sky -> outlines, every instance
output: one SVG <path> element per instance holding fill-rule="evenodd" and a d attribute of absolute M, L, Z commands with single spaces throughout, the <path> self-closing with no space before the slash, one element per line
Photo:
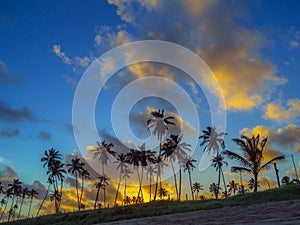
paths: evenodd
<path fill-rule="evenodd" d="M 13 0 L 0 2 L 0 176 L 2 180 L 8 180 L 12 177 L 17 177 L 28 185 L 39 186 L 40 192 L 44 192 L 47 179 L 40 160 L 45 150 L 53 147 L 61 152 L 67 160 L 74 154 L 81 154 L 90 160 L 90 149 L 97 144 L 95 139 L 86 139 L 84 143 L 86 147 L 81 148 L 75 138 L 72 127 L 73 104 L 76 94 L 76 90 L 90 65 L 98 58 L 111 49 L 134 41 L 151 40 L 167 41 L 184 47 L 199 56 L 211 71 L 219 86 L 226 113 L 226 149 L 238 152 L 238 147 L 230 140 L 244 134 L 255 133 L 269 138 L 265 159 L 284 154 L 287 159 L 279 164 L 280 178 L 286 175 L 293 177 L 291 154 L 295 157 L 296 166 L 300 168 L 300 130 L 299 126 L 300 110 L 299 87 L 300 59 L 300 31 L 299 2 L 295 0 L 283 1 L 260 0 L 248 1 L 187 0 L 175 1 L 145 0 L 71 1 L 17 1 Z M 181 129 L 173 128 L 168 133 L 181 131 L 187 143 L 196 142 L 192 157 L 199 162 L 202 156 L 203 148 L 194 136 L 211 124 L 213 112 L 210 107 L 210 102 L 202 86 L 179 68 L 157 62 L 140 62 L 121 69 L 114 74 L 105 84 L 94 105 L 95 123 L 100 139 L 115 143 L 121 152 L 131 147 L 136 148 L 142 143 L 144 138 L 151 137 L 146 125 L 151 109 L 165 109 L 166 113 L 176 117 L 176 121 L 182 124 Z M 123 97 L 116 111 L 120 112 L 119 117 L 111 118 L 113 104 L 119 93 L 132 82 L 145 79 L 150 76 L 158 76 L 160 80 L 144 83 L 136 87 L 131 94 L 144 96 L 149 89 L 160 98 L 148 96 L 135 103 Z M 193 102 L 199 123 L 195 122 L 179 89 L 165 91 L 161 78 L 167 78 L 166 84 L 174 83 L 180 86 Z M 216 181 L 217 177 L 213 167 L 200 173 L 197 166 L 192 174 L 195 180 L 203 183 L 207 193 L 209 184 Z M 113 120 L 121 130 L 129 123 L 131 131 L 138 139 L 142 139 L 141 143 L 135 143 L 127 132 L 116 135 L 112 125 Z M 261 187 L 266 186 L 267 181 L 275 187 L 275 176 L 273 170 L 262 174 Z M 227 180 L 238 179 L 237 175 L 230 173 L 230 166 L 235 164 L 228 159 L 229 165 L 225 168 Z M 88 129 L 74 127 L 74 132 L 79 135 L 91 136 Z M 71 181 L 67 186 L 70 199 L 74 186 Z M 122 114 L 127 105 L 131 107 L 127 118 Z M 184 116 L 179 114 L 179 110 L 174 106 L 182 104 Z M 114 70 L 114 63 L 107 62 L 108 69 Z M 149 145 L 155 142 L 157 138 L 151 138 Z M 91 199 L 94 193 L 91 187 L 90 192 Z M 100 80 L 106 76 L 99 73 Z M 160 96 L 168 96 L 168 101 Z M 84 108 L 80 116 L 84 117 Z"/>

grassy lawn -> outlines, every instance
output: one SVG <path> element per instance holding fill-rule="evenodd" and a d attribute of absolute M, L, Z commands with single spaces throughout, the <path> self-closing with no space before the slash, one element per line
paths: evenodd
<path fill-rule="evenodd" d="M 39 225 L 44 224 L 67 225 L 75 224 L 78 225 L 87 225 L 105 222 L 121 220 L 135 218 L 168 214 L 191 211 L 217 208 L 231 206 L 237 206 L 254 204 L 275 201 L 280 201 L 296 199 L 300 199 L 300 185 L 291 185 L 277 189 L 273 189 L 260 192 L 234 196 L 226 199 L 214 200 L 216 199 L 208 200 L 184 201 L 183 202 L 171 201 L 160 201 L 142 204 L 140 205 L 132 205 L 128 206 L 111 208 L 96 210 L 90 210 L 81 212 L 57 214 L 49 215 L 31 219 L 26 219 L 21 221 L 7 222 L 2 224 L 21 225 Z"/>

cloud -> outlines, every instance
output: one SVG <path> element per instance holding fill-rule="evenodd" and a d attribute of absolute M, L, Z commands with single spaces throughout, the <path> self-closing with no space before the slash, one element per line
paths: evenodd
<path fill-rule="evenodd" d="M 20 132 L 19 129 L 15 128 L 0 128 L 0 137 L 5 137 L 7 138 L 19 136 Z"/>
<path fill-rule="evenodd" d="M 15 109 L 10 106 L 4 101 L 1 101 L 0 99 L 0 120 L 10 122 L 16 122 L 24 120 L 32 121 L 36 121 L 38 120 L 34 117 L 31 109 L 25 106 L 22 107 L 18 109 Z"/>
<path fill-rule="evenodd" d="M 259 178 L 258 176 L 258 181 L 261 188 L 267 188 L 265 189 L 273 188 L 277 187 L 277 183 L 269 177 L 261 176 Z"/>
<path fill-rule="evenodd" d="M 41 131 L 38 135 L 39 139 L 44 140 L 50 140 L 51 138 L 51 134 L 50 133 L 45 131 Z"/>
<path fill-rule="evenodd" d="M 0 176 L 2 181 L 10 181 L 15 178 L 17 178 L 17 174 L 14 167 L 12 166 L 7 166 L 3 168 L 0 171 Z"/>
<path fill-rule="evenodd" d="M 221 86 L 228 110 L 248 110 L 256 107 L 262 104 L 267 98 L 272 90 L 278 85 L 285 83 L 287 79 L 281 78 L 276 76 L 276 66 L 264 59 L 260 53 L 261 48 L 266 42 L 262 33 L 241 26 L 239 22 L 244 20 L 245 9 L 239 2 L 207 1 L 192 1 L 188 0 L 172 2 L 158 0 L 144 4 L 145 1 L 125 1 L 109 0 L 109 3 L 117 6 L 117 14 L 124 21 L 130 24 L 139 31 L 140 39 L 156 39 L 174 42 L 185 46 L 196 51 L 197 54 L 205 60 L 214 73 Z"/>
<path fill-rule="evenodd" d="M 62 77 L 65 81 L 66 83 L 70 85 L 71 85 L 75 90 L 78 84 L 78 82 L 73 77 L 65 75 L 62 76 Z"/>
<path fill-rule="evenodd" d="M 62 58 L 63 62 L 67 64 L 72 64 L 72 60 L 67 56 L 66 55 L 65 53 L 61 51 L 61 46 L 59 45 L 53 45 L 52 51 L 59 57 Z"/>
<path fill-rule="evenodd" d="M 18 78 L 14 78 L 9 75 L 5 64 L 4 62 L 0 60 L 0 83 L 9 84 L 17 84 L 22 82 L 22 79 Z"/>
<path fill-rule="evenodd" d="M 300 116 L 300 100 L 298 99 L 291 99 L 287 101 L 287 106 L 285 107 L 280 103 L 271 103 L 267 104 L 264 116 L 267 119 L 276 120 L 274 121 L 281 122 L 287 122 L 292 121 L 298 117 Z"/>
<path fill-rule="evenodd" d="M 298 152 L 299 148 L 300 138 L 300 129 L 297 125 L 293 124 L 290 124 L 286 126 L 275 130 L 272 128 L 265 126 L 260 125 L 255 127 L 251 129 L 247 128 L 243 128 L 241 131 L 242 134 L 255 134 L 255 135 L 259 134 L 264 137 L 268 137 L 268 141 L 271 145 L 276 144 L 283 148 L 288 148 L 292 149 L 297 152 Z M 274 149 L 270 149 L 272 153 Z"/>

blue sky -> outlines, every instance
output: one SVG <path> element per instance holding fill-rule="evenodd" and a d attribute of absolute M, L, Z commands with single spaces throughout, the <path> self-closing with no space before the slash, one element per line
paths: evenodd
<path fill-rule="evenodd" d="M 287 174 L 292 177 L 290 159 L 290 154 L 294 154 L 298 168 L 300 164 L 300 130 L 299 126 L 300 104 L 299 94 L 300 52 L 300 19 L 298 11 L 300 5 L 299 1 L 207 1 L 195 2 L 187 0 L 170 3 L 157 0 L 123 1 L 89 1 L 2 1 L 0 9 L 0 162 L 2 170 L 12 165 L 18 177 L 24 182 L 31 183 L 35 180 L 45 181 L 46 177 L 39 161 L 44 151 L 52 147 L 59 149 L 65 156 L 78 149 L 71 129 L 72 121 L 72 105 L 76 86 L 84 72 L 93 61 L 109 49 L 132 41 L 152 39 L 174 42 L 191 50 L 201 57 L 214 73 L 221 87 L 227 110 L 227 131 L 226 144 L 228 149 L 237 150 L 231 139 L 239 136 L 241 132 L 260 132 L 269 137 L 270 145 L 269 155 L 286 154 L 288 160 L 280 164 L 281 177 Z M 111 106 L 116 95 L 125 85 L 154 71 L 161 77 L 168 77 L 183 87 L 198 106 L 198 111 L 202 130 L 210 124 L 210 110 L 201 88 L 191 82 L 182 72 L 169 67 L 150 63 L 137 67 L 126 68 L 115 75 L 108 83 L 107 88 L 100 94 L 96 108 L 96 123 L 101 137 L 112 141 L 114 137 L 110 122 Z M 152 98 L 140 102 L 133 107 L 132 116 L 141 118 L 132 122 L 132 129 L 137 136 L 146 137 L 148 134 L 140 119 L 148 113 L 147 108 L 165 108 L 169 113 L 174 112 L 172 107 L 164 102 Z M 195 170 L 193 175 L 207 184 L 212 182 L 207 174 L 199 174 Z M 195 157 L 199 160 L 203 150 L 198 146 Z M 276 179 L 272 172 L 263 175 L 270 175 L 272 180 Z M 193 124 L 185 128 L 192 130 Z M 210 169 L 207 173 L 213 174 L 214 170 Z M 232 179 L 229 173 L 226 180 Z"/>

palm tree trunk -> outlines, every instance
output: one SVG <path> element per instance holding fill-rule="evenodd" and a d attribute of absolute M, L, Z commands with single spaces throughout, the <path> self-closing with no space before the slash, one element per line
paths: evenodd
<path fill-rule="evenodd" d="M 127 186 L 126 182 L 127 184 L 126 179 L 127 181 L 126 176 L 125 174 L 124 183 L 124 205 L 125 203 L 126 196 L 127 192 L 126 194 L 126 187 Z"/>
<path fill-rule="evenodd" d="M 157 176 L 155 190 L 154 197 L 154 201 L 156 201 L 156 199 L 158 188 L 159 178 L 160 170 L 160 166 L 158 162 L 157 172 Z"/>
<path fill-rule="evenodd" d="M 274 164 L 274 168 L 276 175 L 278 187 L 280 188 L 280 184 L 279 175 L 279 169 L 278 171 L 277 166 L 275 162 Z"/>
<path fill-rule="evenodd" d="M 219 172 L 218 177 L 217 191 L 216 199 L 218 199 L 218 197 L 220 186 L 221 170 L 219 167 L 218 172 Z"/>
<path fill-rule="evenodd" d="M 50 185 L 51 185 L 49 182 L 48 186 L 45 196 L 42 202 L 41 203 L 41 204 L 37 212 L 36 217 L 37 217 L 46 199 L 48 195 L 50 189 Z"/>
<path fill-rule="evenodd" d="M 22 208 L 24 200 L 24 198 L 22 198 L 19 211 L 18 216 L 18 220 L 19 220 Z"/>
<path fill-rule="evenodd" d="M 4 209 L 1 214 L 0 220 L 0 222 L 3 217 L 3 221 L 4 220 L 3 216 L 6 210 L 8 201 L 8 198 L 7 201 L 6 201 Z"/>
<path fill-rule="evenodd" d="M 120 175 L 117 189 L 115 198 L 114 203 L 115 206 L 116 204 L 116 203 L 118 196 L 120 186 L 122 175 L 121 171 L 120 174 Z"/>
<path fill-rule="evenodd" d="M 194 196 L 192 186 L 191 174 L 190 170 L 188 171 L 189 177 L 190 187 L 192 198 L 192 200 L 194 200 Z"/>
<path fill-rule="evenodd" d="M 152 190 L 150 189 L 152 189 L 151 185 L 152 187 L 151 181 L 151 177 L 152 175 L 150 171 L 149 180 L 150 186 L 149 187 L 150 191 L 149 189 L 150 198 L 149 196 L 149 202 L 151 202 L 151 194 Z"/>
<path fill-rule="evenodd" d="M 178 193 L 177 180 L 175 171 L 173 163 L 173 161 L 171 161 L 171 164 L 173 172 L 174 180 L 174 184 L 176 192 L 177 199 L 178 201 Z"/>
<path fill-rule="evenodd" d="M 96 209 L 96 203 L 97 205 L 99 195 L 100 187 L 98 187 L 97 190 L 97 192 L 94 205 L 94 209 Z"/>
<path fill-rule="evenodd" d="M 12 211 L 13 207 L 14 201 L 15 196 L 13 196 L 11 204 L 11 208 L 9 212 L 8 221 L 10 221 Z"/>
<path fill-rule="evenodd" d="M 78 209 L 79 212 L 80 210 L 79 199 L 78 184 L 78 179 L 77 172 L 75 172 L 75 184 L 77 197 Z"/>
<path fill-rule="evenodd" d="M 106 188 L 104 185 L 103 189 L 103 193 L 104 205 L 104 209 L 106 205 Z"/>
<path fill-rule="evenodd" d="M 297 180 L 299 180 L 297 171 L 294 160 L 293 153 L 291 156 L 293 164 L 296 177 Z"/>
<path fill-rule="evenodd" d="M 83 196 L 84 186 L 84 177 L 82 176 L 81 190 L 79 201 L 80 208 L 81 208 L 81 204 Z"/>
<path fill-rule="evenodd" d="M 33 197 L 31 197 L 30 202 L 30 204 L 27 217 L 29 218 L 30 213 L 32 205 L 32 201 Z"/>
<path fill-rule="evenodd" d="M 141 180 L 139 172 L 138 168 L 139 169 L 138 165 L 136 168 L 136 170 L 138 178 L 139 185 L 139 189 L 137 197 L 139 197 L 141 188 Z"/>
<path fill-rule="evenodd" d="M 181 167 L 180 165 L 179 174 L 179 188 L 178 197 L 178 201 L 181 201 L 181 192 L 182 180 L 182 176 Z"/>
<path fill-rule="evenodd" d="M 256 173 L 254 173 L 254 192 L 257 192 L 258 186 L 258 174 Z"/>
<path fill-rule="evenodd" d="M 244 192 L 244 188 L 242 180 L 242 174 L 240 170 L 240 180 L 242 191 L 243 194 Z"/>
<path fill-rule="evenodd" d="M 222 168 L 220 168 L 222 176 L 224 186 L 225 194 L 226 199 L 228 196 L 228 194 L 225 180 L 224 175 Z"/>

